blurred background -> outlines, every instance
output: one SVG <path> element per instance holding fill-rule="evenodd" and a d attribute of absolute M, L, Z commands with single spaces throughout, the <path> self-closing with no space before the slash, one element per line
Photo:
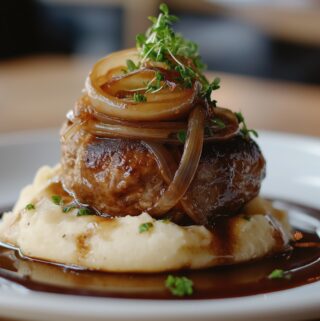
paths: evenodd
<path fill-rule="evenodd" d="M 199 44 L 201 54 L 208 67 L 208 77 L 221 76 L 222 88 L 215 94 L 220 105 L 243 111 L 253 127 L 320 136 L 320 0 L 166 0 L 172 12 L 181 18 L 174 28 Z M 58 127 L 63 120 L 66 112 L 81 93 L 85 78 L 95 60 L 113 51 L 133 46 L 136 34 L 145 31 L 149 24 L 148 16 L 157 14 L 160 1 L 148 0 L 2 0 L 0 7 L 0 132 L 8 132 L 35 128 Z"/>

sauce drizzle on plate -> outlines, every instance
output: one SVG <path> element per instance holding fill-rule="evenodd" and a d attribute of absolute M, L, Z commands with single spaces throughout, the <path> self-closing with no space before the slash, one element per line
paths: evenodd
<path fill-rule="evenodd" d="M 276 201 L 278 205 L 287 210 L 294 226 L 297 241 L 293 243 L 293 249 L 283 254 L 249 263 L 232 266 L 218 267 L 196 271 L 182 271 L 169 273 L 151 274 L 104 273 L 73 269 L 48 263 L 21 257 L 17 251 L 0 246 L 0 277 L 35 291 L 79 295 L 120 298 L 153 299 L 181 299 L 173 296 L 165 287 L 165 281 L 168 274 L 189 277 L 194 283 L 194 294 L 183 299 L 205 299 L 228 298 L 272 292 L 291 288 L 314 282 L 320 281 L 320 238 L 316 230 L 320 225 L 315 225 L 316 219 L 320 219 L 320 210 L 315 209 L 285 201 Z M 275 269 L 283 270 L 291 278 L 269 279 L 268 275 Z M 301 230 L 294 224 L 298 217 L 301 224 Z"/>

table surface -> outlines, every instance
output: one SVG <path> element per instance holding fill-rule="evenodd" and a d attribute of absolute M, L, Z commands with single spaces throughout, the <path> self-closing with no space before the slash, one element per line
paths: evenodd
<path fill-rule="evenodd" d="M 46 56 L 42 57 L 34 57 L 0 63 L 0 133 L 7 132 L 29 130 L 50 127 L 59 127 L 64 120 L 66 112 L 73 107 L 75 100 L 79 97 L 84 86 L 84 81 L 95 59 L 93 58 L 54 56 Z M 320 136 L 320 85 L 310 85 L 266 80 L 218 72 L 208 72 L 209 77 L 217 76 L 221 77 L 221 89 L 213 93 L 220 106 L 224 106 L 236 111 L 241 110 L 244 114 L 250 127 L 309 135 Z"/>
<path fill-rule="evenodd" d="M 34 57 L 0 63 L 0 133 L 28 130 L 51 127 L 59 127 L 64 120 L 66 112 L 73 107 L 74 102 L 81 93 L 85 78 L 95 59 L 80 57 L 49 56 L 45 57 Z M 213 93 L 220 106 L 225 106 L 236 111 L 241 110 L 244 114 L 250 127 L 309 135 L 320 136 L 320 86 L 316 86 L 265 80 L 217 72 L 209 72 L 208 77 L 221 77 L 221 89 Z M 1 317 L 0 321 L 7 321 Z"/>

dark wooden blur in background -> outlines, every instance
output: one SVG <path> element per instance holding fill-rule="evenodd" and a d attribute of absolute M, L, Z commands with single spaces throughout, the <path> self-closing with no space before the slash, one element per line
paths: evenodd
<path fill-rule="evenodd" d="M 204 60 L 208 65 L 209 77 L 219 76 L 223 79 L 221 89 L 215 93 L 220 105 L 243 111 L 252 127 L 320 136 L 320 0 L 168 0 L 169 7 L 181 18 L 174 28 L 189 38 L 197 42 Z M 135 33 L 144 31 L 149 24 L 147 15 L 157 15 L 159 0 L 2 0 L 0 7 L 0 133 L 60 126 L 68 109 L 72 108 L 74 102 L 81 93 L 86 75 L 96 59 L 112 51 L 133 45 Z"/>

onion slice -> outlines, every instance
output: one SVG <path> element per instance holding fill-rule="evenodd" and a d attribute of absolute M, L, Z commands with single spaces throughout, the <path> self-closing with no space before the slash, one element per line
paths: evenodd
<path fill-rule="evenodd" d="M 197 170 L 202 151 L 205 113 L 202 107 L 198 106 L 191 113 L 189 117 L 187 137 L 186 140 L 182 157 L 178 168 L 171 183 L 155 205 L 149 210 L 152 215 L 158 217 L 166 213 L 177 204 L 184 195 L 189 187 Z"/>
<path fill-rule="evenodd" d="M 130 126 L 102 122 L 98 122 L 91 120 L 87 120 L 84 124 L 83 128 L 87 131 L 94 135 L 99 137 L 114 138 L 121 138 L 139 140 L 152 140 L 160 142 L 170 142 L 170 140 L 174 142 L 177 140 L 175 139 L 169 139 L 174 129 L 168 128 L 150 128 Z"/>
<path fill-rule="evenodd" d="M 111 70 L 119 70 L 119 66 L 125 66 L 127 59 L 137 60 L 137 52 L 133 50 L 127 50 L 106 56 L 95 64 L 92 71 L 86 81 L 85 87 L 92 105 L 95 107 L 96 111 L 107 115 L 114 118 L 131 121 L 152 121 L 177 119 L 187 115 L 193 106 L 193 103 L 198 94 L 201 85 L 196 80 L 191 88 L 187 88 L 177 87 L 173 90 L 167 90 L 165 94 L 155 93 L 151 95 L 147 95 L 147 102 L 136 102 L 114 96 L 122 83 L 127 87 L 134 86 L 143 83 L 146 77 L 151 78 L 150 71 L 140 70 L 131 74 L 111 80 L 110 90 L 102 90 L 107 87 L 108 80 L 112 79 Z"/>
<path fill-rule="evenodd" d="M 163 144 L 159 144 L 154 142 L 146 141 L 142 141 L 143 145 L 147 148 L 149 152 L 153 154 L 156 160 L 159 169 L 163 179 L 169 186 L 174 177 L 174 174 L 178 166 L 177 165 L 172 155 L 166 148 Z M 201 224 L 201 221 L 194 209 L 192 205 L 185 195 L 180 199 L 180 204 L 181 204 L 186 214 L 190 217 L 192 221 L 198 224 Z"/>
<path fill-rule="evenodd" d="M 226 140 L 231 138 L 239 133 L 239 126 L 237 118 L 233 112 L 225 108 L 219 107 L 215 107 L 213 110 L 213 119 L 218 118 L 225 126 L 222 128 L 215 127 L 210 119 L 207 127 L 210 131 L 210 133 L 206 133 L 205 138 L 205 142 L 210 142 Z"/>

